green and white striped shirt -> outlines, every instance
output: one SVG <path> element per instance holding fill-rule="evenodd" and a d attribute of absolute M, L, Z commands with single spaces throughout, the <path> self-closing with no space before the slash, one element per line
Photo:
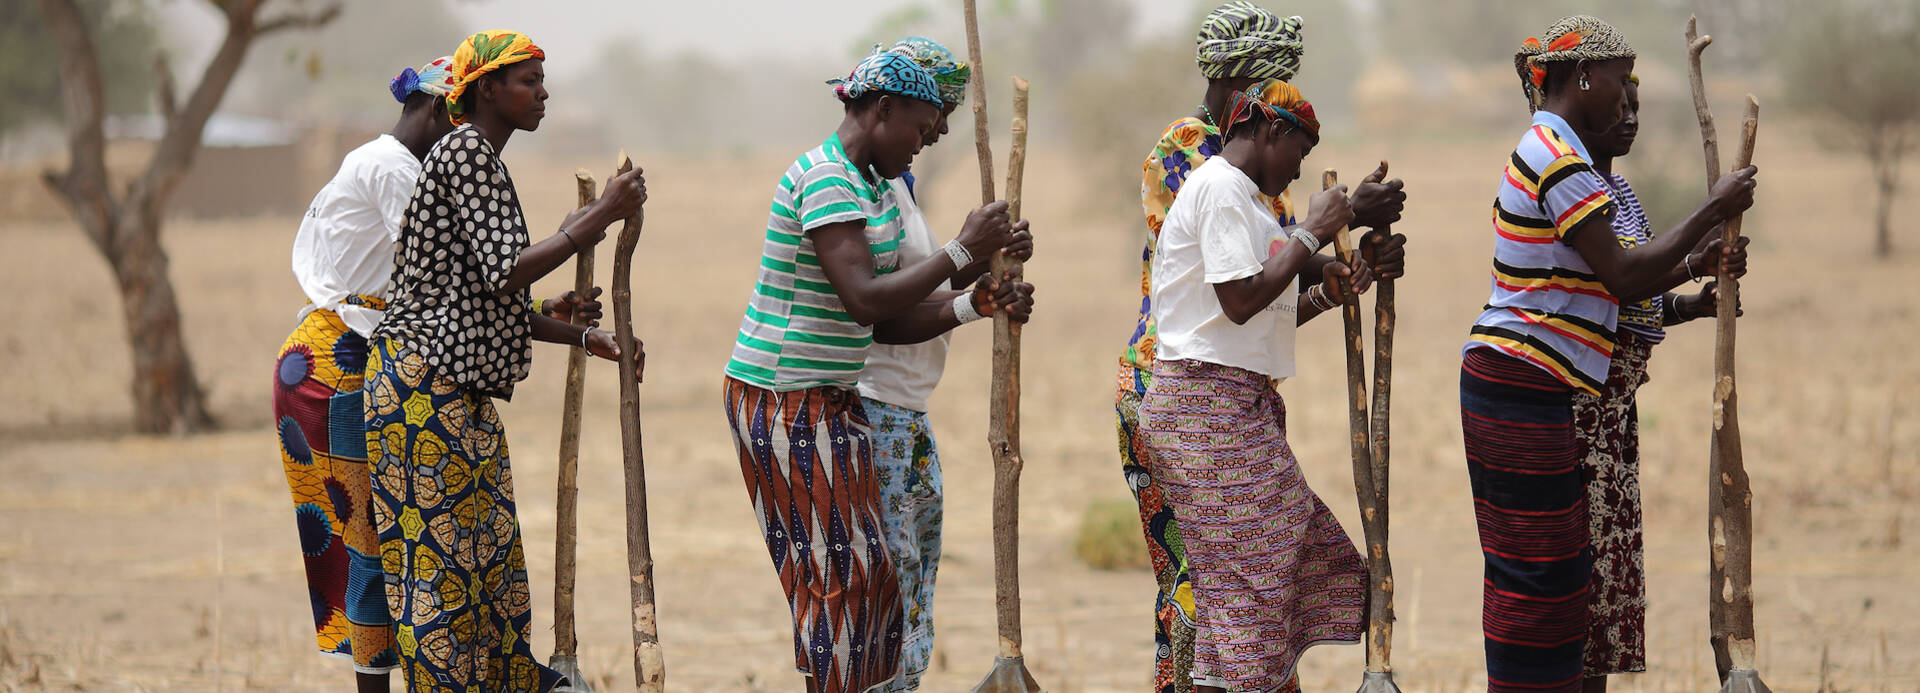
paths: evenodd
<path fill-rule="evenodd" d="M 876 276 L 896 271 L 905 226 L 891 185 L 872 185 L 853 168 L 836 133 L 819 146 L 798 158 L 781 179 L 772 202 L 758 275 L 726 372 L 729 376 L 766 389 L 786 391 L 824 386 L 855 387 L 874 337 L 872 328 L 853 321 L 825 275 L 808 232 L 830 224 L 864 220 Z"/>

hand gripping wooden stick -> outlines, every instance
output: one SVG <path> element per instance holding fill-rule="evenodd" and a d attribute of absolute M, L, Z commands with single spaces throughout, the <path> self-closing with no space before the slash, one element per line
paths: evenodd
<path fill-rule="evenodd" d="M 1367 671 L 1362 690 L 1393 690 L 1388 661 L 1391 618 L 1389 608 L 1391 578 L 1385 573 L 1387 556 L 1378 488 L 1375 481 L 1370 438 L 1369 401 L 1367 397 L 1363 340 L 1359 300 L 1350 277 L 1341 286 L 1343 297 L 1342 311 L 1344 328 L 1349 409 L 1350 441 L 1356 495 L 1362 516 L 1363 536 L 1367 544 L 1368 586 L 1368 640 Z M 1350 268 L 1356 267 L 1359 258 L 1347 228 L 1341 228 L 1336 235 L 1336 250 L 1339 260 Z M 1328 169 L 1322 175 L 1323 190 L 1338 185 L 1336 171 Z"/>
<path fill-rule="evenodd" d="M 644 209 L 627 218 L 617 238 L 612 292 L 621 389 L 620 413 L 623 445 L 626 506 L 626 532 L 637 691 L 641 693 L 664 693 L 664 659 L 659 639 L 648 523 L 638 379 L 644 355 L 634 333 L 632 314 L 632 258 L 643 227 Z M 623 174 L 634 169 L 631 160 L 622 152 L 618 171 Z"/>
<path fill-rule="evenodd" d="M 571 691 L 591 693 L 592 689 L 578 665 L 574 601 L 576 578 L 578 467 L 581 413 L 583 404 L 587 353 L 583 348 L 575 347 L 569 350 L 558 462 L 554 603 L 555 650 L 548 665 L 568 678 Z M 576 253 L 575 293 L 584 300 L 591 294 L 595 250 L 589 245 Z M 585 207 L 595 200 L 596 182 L 584 169 L 575 172 L 579 206 Z M 577 311 L 573 317 L 573 325 L 584 325 L 587 320 Z"/>

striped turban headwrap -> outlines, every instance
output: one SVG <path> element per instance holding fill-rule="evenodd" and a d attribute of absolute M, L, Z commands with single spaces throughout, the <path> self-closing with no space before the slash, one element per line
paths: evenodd
<path fill-rule="evenodd" d="M 947 104 L 956 106 L 964 101 L 966 89 L 970 76 L 970 65 L 960 62 L 952 52 L 942 44 L 924 37 L 913 36 L 902 39 L 887 50 L 912 59 L 932 75 L 941 99 Z"/>
<path fill-rule="evenodd" d="M 405 103 L 408 96 L 415 92 L 425 93 L 431 96 L 443 98 L 453 89 L 454 82 L 452 72 L 453 56 L 444 56 L 430 62 L 417 70 L 410 67 L 406 68 L 390 82 L 390 91 L 398 102 Z"/>
<path fill-rule="evenodd" d="M 1311 105 L 1297 88 L 1280 79 L 1267 79 L 1232 96 L 1229 114 L 1223 129 L 1231 134 L 1235 126 L 1254 117 L 1255 112 L 1261 114 L 1265 119 L 1289 122 L 1317 140 L 1319 136 L 1320 124 Z"/>
<path fill-rule="evenodd" d="M 1303 21 L 1299 16 L 1283 18 L 1243 0 L 1235 0 L 1216 7 L 1203 22 L 1196 39 L 1196 61 L 1203 75 L 1211 79 L 1242 77 L 1292 79 L 1298 72 L 1304 49 L 1302 33 Z"/>
<path fill-rule="evenodd" d="M 844 102 L 850 102 L 870 93 L 890 94 L 924 101 L 938 107 L 943 107 L 942 99 L 932 74 L 913 59 L 901 54 L 887 51 L 878 51 L 864 59 L 843 79 L 830 80 L 826 83 L 834 86 L 836 95 Z"/>
<path fill-rule="evenodd" d="M 545 53 L 525 35 L 509 31 L 489 30 L 474 34 L 461 43 L 453 58 L 452 88 L 446 95 L 451 122 L 456 125 L 463 124 L 468 115 L 460 100 L 470 85 L 486 74 L 503 67 L 529 59 L 545 59 Z"/>
<path fill-rule="evenodd" d="M 1588 15 L 1574 15 L 1562 19 L 1551 26 L 1543 36 L 1526 38 L 1514 59 L 1515 68 L 1523 83 L 1523 90 L 1528 99 L 1530 111 L 1536 111 L 1545 104 L 1546 63 L 1583 60 L 1595 61 L 1634 58 L 1638 55 L 1621 33 L 1604 21 Z"/>

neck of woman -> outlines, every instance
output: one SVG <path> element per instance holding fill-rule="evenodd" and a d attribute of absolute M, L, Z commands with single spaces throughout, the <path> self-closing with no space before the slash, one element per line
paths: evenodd
<path fill-rule="evenodd" d="M 873 158 L 871 143 L 867 135 L 867 128 L 850 112 L 844 119 L 836 131 L 848 160 L 855 168 L 857 173 L 867 182 L 877 185 L 882 182 L 875 180 L 871 173 Z"/>
<path fill-rule="evenodd" d="M 489 143 L 497 154 L 503 151 L 516 128 L 508 123 L 497 114 L 489 111 L 482 110 L 475 113 L 468 119 L 468 123 L 474 126 Z"/>
<path fill-rule="evenodd" d="M 1192 117 L 1200 118 L 1221 129 L 1223 135 L 1226 125 L 1223 121 L 1228 116 L 1227 109 L 1234 90 L 1228 80 L 1209 80 L 1208 87 L 1203 95 L 1200 108 L 1195 111 Z"/>
<path fill-rule="evenodd" d="M 404 112 L 388 134 L 407 147 L 416 158 L 424 160 L 435 142 L 431 137 L 431 126 L 413 112 Z M 427 118 L 432 118 L 433 109 L 429 108 Z"/>
<path fill-rule="evenodd" d="M 1218 156 L 1224 159 L 1238 169 L 1254 183 L 1256 187 L 1264 191 L 1267 187 L 1263 178 L 1263 167 L 1260 160 L 1260 149 L 1255 145 L 1253 136 L 1243 136 L 1243 137 L 1228 141 Z"/>

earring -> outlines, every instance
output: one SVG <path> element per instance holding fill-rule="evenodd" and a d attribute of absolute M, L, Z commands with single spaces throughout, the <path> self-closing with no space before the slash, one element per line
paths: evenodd
<path fill-rule="evenodd" d="M 1586 75 L 1582 75 L 1579 80 L 1578 84 L 1580 89 L 1584 91 L 1590 90 L 1590 84 Z"/>

